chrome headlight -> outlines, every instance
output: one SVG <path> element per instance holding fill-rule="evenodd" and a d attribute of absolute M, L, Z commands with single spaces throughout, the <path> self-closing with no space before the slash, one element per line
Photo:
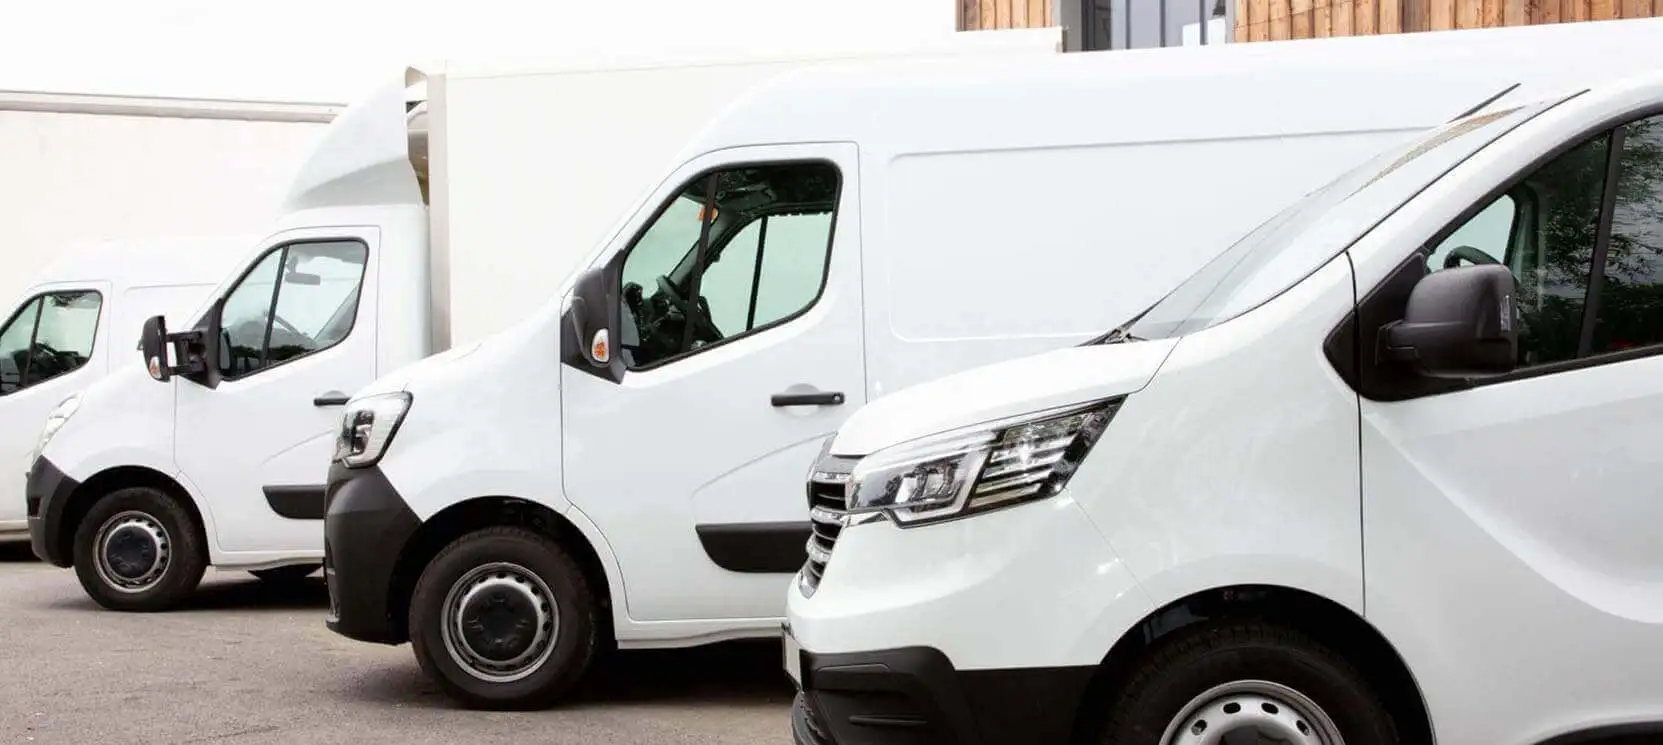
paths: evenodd
<path fill-rule="evenodd" d="M 861 460 L 850 476 L 849 513 L 883 513 L 901 526 L 933 522 L 1049 497 L 1062 489 L 1124 400 L 1119 397 L 1082 405 L 1068 406 L 959 429 L 883 449 Z"/>
<path fill-rule="evenodd" d="M 402 422 L 412 401 L 412 396 L 405 391 L 371 396 L 351 401 L 344 412 L 333 459 L 350 468 L 370 467 L 379 461 Z"/>
<path fill-rule="evenodd" d="M 78 411 L 81 400 L 81 393 L 77 392 L 61 402 L 48 414 L 34 450 L 30 454 L 25 467 L 26 471 L 32 468 L 34 462 L 44 450 L 49 443 L 71 416 Z"/>

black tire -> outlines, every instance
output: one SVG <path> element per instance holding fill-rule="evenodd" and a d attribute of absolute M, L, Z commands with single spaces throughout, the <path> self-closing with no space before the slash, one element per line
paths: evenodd
<path fill-rule="evenodd" d="M 156 612 L 170 610 L 196 589 L 206 568 L 206 553 L 200 539 L 200 529 L 191 513 L 171 495 L 150 487 L 131 487 L 112 492 L 95 502 L 76 528 L 73 546 L 73 564 L 82 587 L 93 600 L 106 609 L 131 612 Z M 118 517 L 134 525 L 143 525 L 142 530 L 155 530 L 161 537 L 160 547 L 167 559 L 156 575 L 125 590 L 118 588 L 120 575 L 109 565 L 101 566 L 98 548 L 101 532 Z"/>
<path fill-rule="evenodd" d="M 1391 715 L 1365 676 L 1338 654 L 1301 633 L 1270 623 L 1250 619 L 1203 623 L 1165 638 L 1138 660 L 1129 676 L 1107 704 L 1108 712 L 1098 742 L 1107 745 L 1159 745 L 1167 729 L 1194 700 L 1218 686 L 1245 681 L 1264 681 L 1294 690 L 1316 705 L 1332 722 L 1347 745 L 1396 745 L 1398 738 Z M 1215 727 L 1231 725 L 1227 708 L 1205 723 Z M 1184 717 L 1188 726 L 1194 726 L 1196 717 Z M 1297 706 L 1288 705 L 1282 712 L 1296 712 Z M 1306 718 L 1293 717 L 1304 727 Z"/>
<path fill-rule="evenodd" d="M 297 583 L 305 579 L 322 568 L 322 564 L 297 564 L 281 566 L 262 570 L 254 570 L 249 573 L 261 581 L 276 584 L 284 584 Z"/>
<path fill-rule="evenodd" d="M 470 533 L 454 541 L 427 565 L 416 586 L 408 615 L 413 650 L 423 670 L 453 698 L 472 708 L 503 710 L 539 709 L 554 704 L 582 678 L 596 656 L 599 640 L 598 604 L 578 563 L 558 543 L 529 530 L 513 527 L 493 527 Z M 544 606 L 557 612 L 546 658 L 539 653 L 517 673 L 522 677 L 512 680 L 487 680 L 469 670 L 477 669 L 458 660 L 446 643 L 446 607 L 453 588 L 465 580 L 469 586 L 508 575 L 489 573 L 470 580 L 469 574 L 494 563 L 508 563 L 528 571 L 548 589 L 553 601 Z M 543 645 L 532 642 L 527 648 L 542 649 Z M 516 626 L 521 633 L 531 626 Z M 522 582 L 517 587 L 536 587 Z"/>

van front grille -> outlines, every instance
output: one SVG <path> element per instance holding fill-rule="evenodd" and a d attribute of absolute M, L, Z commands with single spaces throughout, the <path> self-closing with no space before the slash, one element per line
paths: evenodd
<path fill-rule="evenodd" d="M 812 595 L 823 577 L 838 538 L 846 522 L 847 511 L 846 500 L 850 474 L 858 459 L 824 456 L 816 463 L 807 486 L 811 526 L 811 535 L 806 547 L 807 559 L 803 571 L 802 583 L 805 594 Z"/>

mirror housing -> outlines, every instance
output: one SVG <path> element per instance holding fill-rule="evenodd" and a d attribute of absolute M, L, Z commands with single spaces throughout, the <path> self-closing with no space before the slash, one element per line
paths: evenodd
<path fill-rule="evenodd" d="M 1441 270 L 1424 276 L 1413 287 L 1402 319 L 1382 327 L 1382 357 L 1409 365 L 1418 375 L 1438 379 L 1465 379 L 1498 375 L 1514 371 L 1517 359 L 1517 314 L 1514 279 L 1509 268 L 1497 263 Z"/>
<path fill-rule="evenodd" d="M 175 369 L 170 363 L 168 356 L 169 338 L 164 317 L 160 315 L 149 317 L 143 324 L 140 343 L 141 350 L 148 374 L 155 380 L 162 382 L 168 382 L 174 374 Z"/>
<path fill-rule="evenodd" d="M 168 332 L 165 317 L 158 315 L 145 320 L 141 334 L 140 346 L 148 374 L 158 382 L 168 382 L 173 376 L 180 376 L 211 387 L 217 383 L 217 368 L 208 363 L 217 354 L 219 319 L 224 302 L 223 297 L 212 305 L 202 327 L 189 331 L 173 333 Z"/>
<path fill-rule="evenodd" d="M 572 298 L 564 312 L 561 327 L 561 352 L 562 362 L 576 369 L 613 382 L 620 382 L 627 367 L 623 345 L 632 343 L 621 334 L 621 299 L 618 280 L 622 253 L 606 265 L 593 269 L 581 276 L 575 284 Z"/>

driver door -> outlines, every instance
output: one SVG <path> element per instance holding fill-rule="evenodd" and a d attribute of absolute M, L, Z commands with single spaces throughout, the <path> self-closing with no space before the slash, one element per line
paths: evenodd
<path fill-rule="evenodd" d="M 789 577 L 803 564 L 809 532 L 804 477 L 824 442 L 865 399 L 857 149 L 849 143 L 744 148 L 719 152 L 691 162 L 667 181 L 646 218 L 627 232 L 606 291 L 623 302 L 619 355 L 626 361 L 617 379 L 597 376 L 571 363 L 561 366 L 565 484 L 568 496 L 603 532 L 625 578 L 623 586 L 630 617 L 640 621 L 779 617 Z M 702 270 L 697 246 L 709 234 Z"/>
<path fill-rule="evenodd" d="M 376 274 L 379 231 L 373 227 L 294 230 L 275 237 L 224 297 L 220 326 L 217 385 L 211 388 L 178 377 L 175 460 L 203 497 L 215 523 L 215 539 L 223 552 L 321 552 L 326 474 L 341 409 L 350 394 L 373 381 L 376 370 Z"/>

